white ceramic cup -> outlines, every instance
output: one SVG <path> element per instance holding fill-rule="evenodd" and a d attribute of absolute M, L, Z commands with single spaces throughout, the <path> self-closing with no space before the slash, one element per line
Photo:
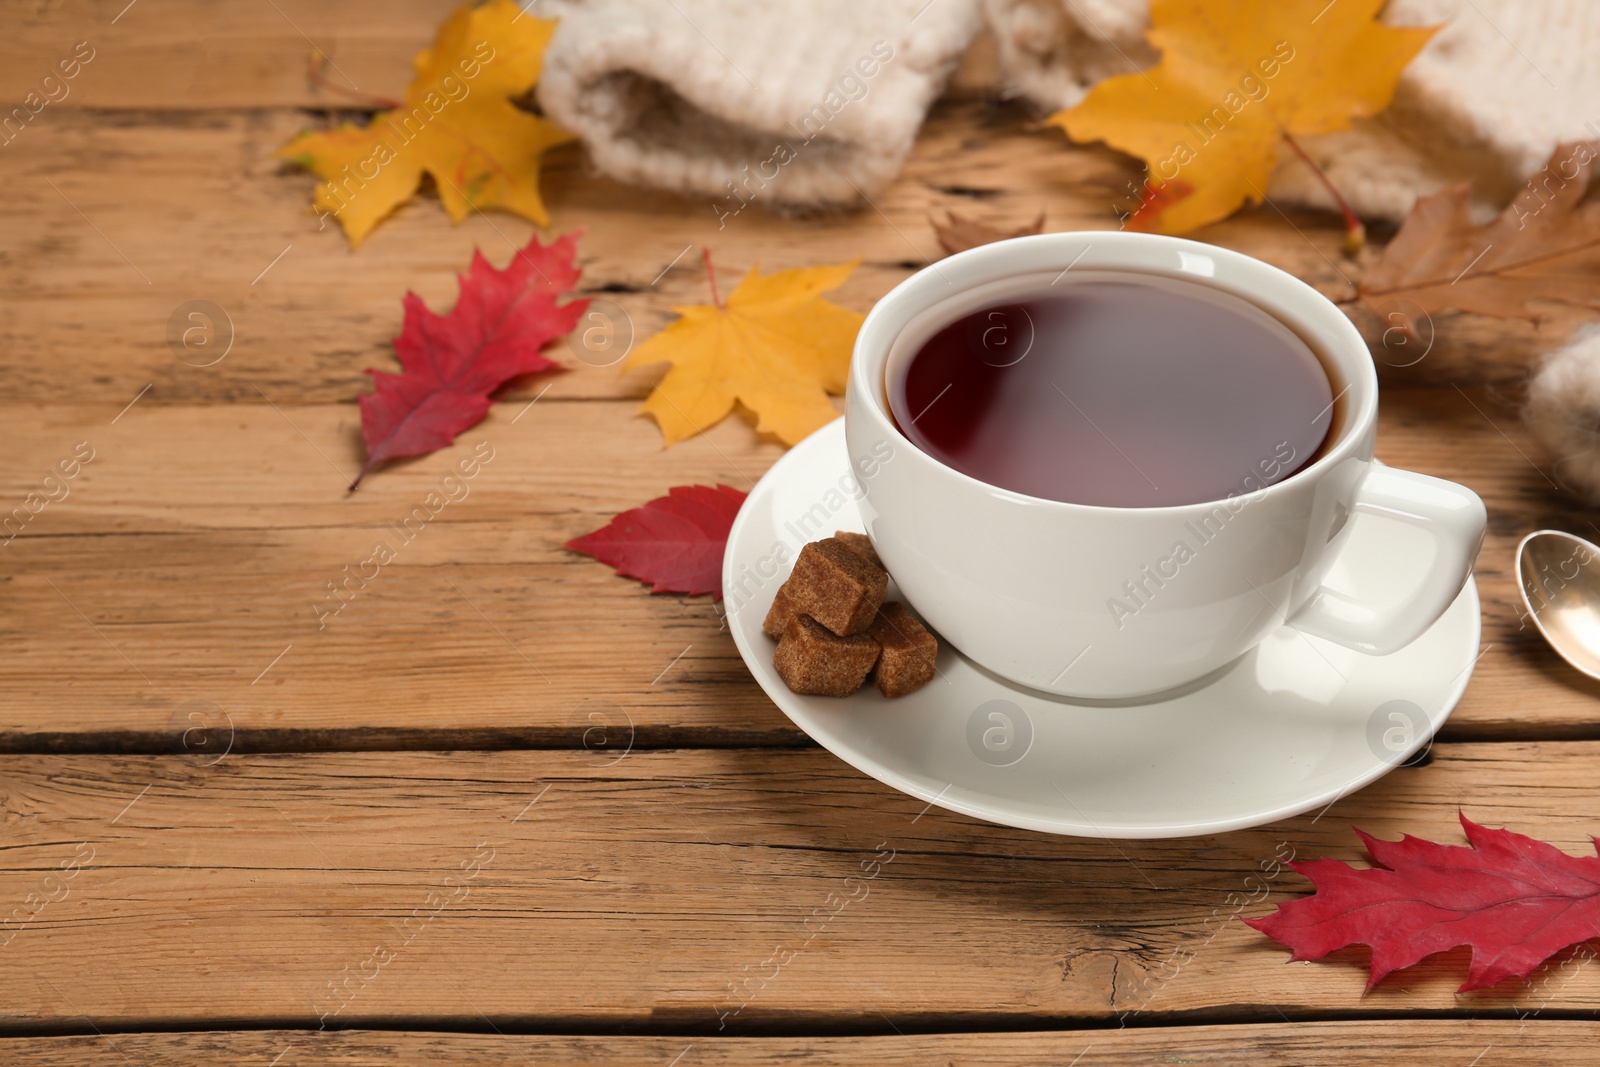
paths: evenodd
<path fill-rule="evenodd" d="M 977 664 L 1022 685 L 1065 696 L 1112 699 L 1149 695 L 1194 681 L 1229 663 L 1284 624 L 1370 655 L 1402 649 L 1436 621 L 1461 591 L 1481 543 L 1487 515 L 1479 496 L 1456 483 L 1383 465 L 1372 458 L 1379 385 L 1364 339 L 1336 306 L 1303 282 L 1268 264 L 1226 249 L 1159 235 L 1093 231 L 1044 234 L 992 243 L 952 256 L 914 274 L 877 302 L 858 334 L 847 391 L 846 434 L 853 467 L 864 472 L 860 509 L 870 538 L 907 600 L 941 635 Z M 1074 272 L 1186 280 L 1225 291 L 1255 304 L 1306 340 L 1324 364 L 1335 396 L 1330 440 L 1314 463 L 1273 485 L 1221 501 L 1166 507 L 1090 506 L 1037 498 L 993 486 L 943 464 L 910 442 L 892 422 L 885 385 L 933 332 L 966 314 L 1043 288 L 1069 268 Z M 1428 536 L 1393 539 L 1397 551 L 1413 551 L 1418 582 L 1407 597 L 1387 603 L 1366 603 L 1324 585 L 1352 513 L 1419 528 Z M 1110 607 L 1115 598 L 1127 604 L 1127 581 L 1143 594 L 1134 615 Z M 1180 541 L 1193 551 L 1176 574 L 1170 561 Z"/>

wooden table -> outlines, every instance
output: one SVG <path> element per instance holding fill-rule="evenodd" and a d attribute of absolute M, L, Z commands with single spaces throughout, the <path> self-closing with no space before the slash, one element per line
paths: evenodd
<path fill-rule="evenodd" d="M 0 1062 L 41 1063 L 738 1063 L 806 1058 L 817 1063 L 1541 1063 L 1593 1058 L 1600 977 L 1582 952 L 1520 984 L 1461 996 L 1462 953 L 1433 959 L 1365 994 L 1362 950 L 1303 965 L 1232 917 L 1254 871 L 1274 853 L 1359 859 L 1351 827 L 1459 842 L 1458 811 L 1584 852 L 1592 848 L 1600 696 L 1520 623 L 1509 566 L 1514 539 L 1539 525 L 1594 532 L 1592 515 L 1557 490 L 1515 407 L 1530 364 L 1580 319 L 1559 309 L 1540 326 L 1442 314 L 1424 359 L 1383 345 L 1384 322 L 1351 307 L 1382 365 L 1381 458 L 1471 485 L 1490 503 L 1490 533 L 1479 562 L 1485 645 L 1469 690 L 1428 757 L 1315 815 L 1241 833 L 1159 843 L 1063 839 L 997 827 L 923 805 L 855 772 L 800 735 L 752 683 L 709 599 L 653 595 L 560 545 L 679 483 L 751 484 L 781 453 L 737 418 L 668 451 L 636 407 L 655 377 L 581 364 L 518 384 L 455 449 L 386 469 L 345 494 L 362 456 L 356 405 L 369 366 L 390 367 L 406 289 L 445 309 L 474 246 L 503 264 L 531 227 L 502 213 L 453 226 L 427 196 L 405 207 L 356 253 L 308 211 L 313 180 L 270 154 L 330 105 L 303 75 L 312 40 L 368 93 L 396 94 L 447 3 L 68 2 L 6 5 L 0 80 L 15 101 L 80 39 L 97 51 L 71 89 L 0 151 L 4 197 L 0 512 L 19 504 L 80 441 L 95 458 L 0 551 L 0 918 Z M 1018 224 L 1045 208 L 1050 229 L 1105 228 L 1135 167 L 1110 151 L 1076 148 L 996 98 L 978 55 L 932 114 L 903 177 L 865 211 L 802 220 L 746 211 L 719 230 L 712 206 L 597 178 L 576 148 L 555 153 L 542 182 L 558 233 L 582 225 L 583 290 L 625 308 L 642 338 L 706 295 L 700 244 L 732 272 L 865 258 L 837 299 L 860 310 L 938 253 L 927 219 L 945 208 Z M 1197 235 L 1281 265 L 1342 302 L 1376 250 L 1346 261 L 1332 216 L 1262 206 Z M 494 463 L 324 627 L 311 605 L 478 440 L 494 445 Z M 225 360 L 202 368 L 174 357 L 168 319 L 194 299 L 224 308 L 234 332 Z M 860 899 L 808 939 L 801 925 L 880 846 L 896 856 Z M 1308 886 L 1286 870 L 1242 914 L 1260 915 Z"/>

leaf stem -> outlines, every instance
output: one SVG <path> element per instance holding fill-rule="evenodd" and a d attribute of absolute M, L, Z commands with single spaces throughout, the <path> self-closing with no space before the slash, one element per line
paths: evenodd
<path fill-rule="evenodd" d="M 326 56 L 319 50 L 314 50 L 308 60 L 307 74 L 311 83 L 321 89 L 362 103 L 376 109 L 395 110 L 404 106 L 401 102 L 382 97 L 374 96 L 350 90 L 329 80 L 322 71 L 327 61 Z"/>
<path fill-rule="evenodd" d="M 722 306 L 717 291 L 715 275 L 709 247 L 703 245 L 703 255 L 707 273 L 707 277 L 711 292 L 713 305 L 720 310 Z"/>
<path fill-rule="evenodd" d="M 1310 169 L 1335 202 L 1344 219 L 1346 230 L 1344 249 L 1345 254 L 1352 257 L 1364 246 L 1366 234 L 1364 225 L 1326 174 L 1310 157 L 1286 129 L 1281 134 L 1284 140 Z"/>

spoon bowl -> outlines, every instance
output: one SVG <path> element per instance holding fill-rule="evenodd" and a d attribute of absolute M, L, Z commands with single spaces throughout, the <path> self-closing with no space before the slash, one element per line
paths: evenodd
<path fill-rule="evenodd" d="M 1530 617 L 1541 634 L 1562 658 L 1585 675 L 1600 680 L 1600 565 L 1590 566 L 1600 559 L 1600 548 L 1587 540 L 1562 531 L 1542 530 L 1525 535 L 1516 549 L 1516 566 L 1519 590 Z"/>

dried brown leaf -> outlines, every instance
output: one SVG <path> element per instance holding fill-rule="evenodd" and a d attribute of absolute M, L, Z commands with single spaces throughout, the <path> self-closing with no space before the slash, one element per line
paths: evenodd
<path fill-rule="evenodd" d="M 1542 169 L 1494 221 L 1475 226 L 1470 219 L 1470 189 L 1465 182 L 1418 200 L 1379 262 L 1360 284 L 1360 301 L 1379 314 L 1407 304 L 1422 313 L 1456 309 L 1501 318 L 1537 319 L 1531 301 L 1547 301 L 1600 308 L 1600 203 L 1584 203 L 1597 156 L 1595 143 L 1560 144 Z"/>

